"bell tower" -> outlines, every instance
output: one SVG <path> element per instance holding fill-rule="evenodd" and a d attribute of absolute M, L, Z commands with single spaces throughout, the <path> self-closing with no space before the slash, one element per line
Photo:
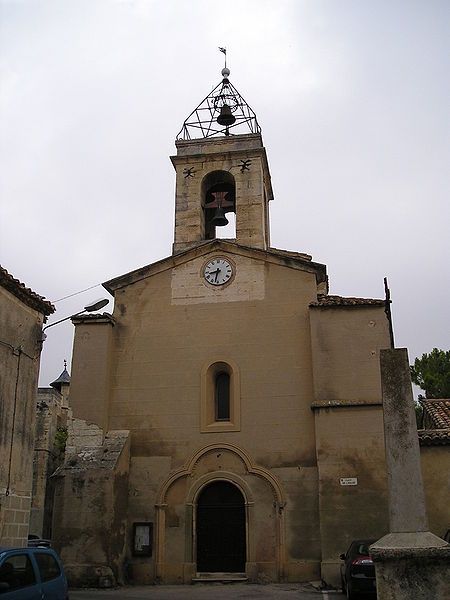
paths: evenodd
<path fill-rule="evenodd" d="M 170 157 L 176 171 L 175 228 L 173 254 L 192 248 L 217 236 L 218 228 L 227 225 L 229 213 L 235 213 L 236 225 L 236 237 L 232 240 L 241 245 L 265 249 L 270 247 L 268 202 L 273 199 L 272 187 L 266 152 L 262 141 L 261 130 L 253 111 L 229 80 L 230 70 L 225 67 L 222 71 L 222 80 L 192 112 L 185 121 L 176 139 L 177 155 Z"/>

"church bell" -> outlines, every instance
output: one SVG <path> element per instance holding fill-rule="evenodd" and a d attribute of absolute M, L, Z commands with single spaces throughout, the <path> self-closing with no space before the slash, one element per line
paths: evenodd
<path fill-rule="evenodd" d="M 224 226 L 228 224 L 229 222 L 225 215 L 224 209 L 220 206 L 216 209 L 214 216 L 211 220 L 211 224 L 215 226 Z"/>
<path fill-rule="evenodd" d="M 217 119 L 217 121 L 219 124 L 228 128 L 231 125 L 236 121 L 236 119 L 232 113 L 230 108 L 227 104 L 223 104 L 220 110 L 220 113 Z"/>

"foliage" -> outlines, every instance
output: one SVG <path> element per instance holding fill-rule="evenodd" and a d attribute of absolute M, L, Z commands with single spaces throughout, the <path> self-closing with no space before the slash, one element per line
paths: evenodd
<path fill-rule="evenodd" d="M 414 364 L 410 368 L 412 381 L 425 391 L 425 397 L 429 399 L 432 398 L 450 398 L 450 350 L 446 351 L 434 348 L 430 354 L 424 353 L 421 358 L 416 358 Z"/>
<path fill-rule="evenodd" d="M 58 427 L 55 435 L 54 444 L 55 448 L 61 453 L 65 453 L 66 444 L 68 436 L 68 432 L 67 427 Z"/>

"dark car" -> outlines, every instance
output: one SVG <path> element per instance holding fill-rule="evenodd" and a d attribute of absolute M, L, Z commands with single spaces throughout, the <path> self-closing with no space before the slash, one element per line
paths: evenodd
<path fill-rule="evenodd" d="M 354 540 L 345 554 L 341 554 L 340 557 L 344 562 L 341 566 L 341 578 L 342 590 L 346 595 L 349 600 L 353 599 L 360 595 L 364 594 L 369 596 L 376 597 L 376 589 L 375 568 L 372 559 L 369 554 L 369 546 L 377 540 Z"/>
<path fill-rule="evenodd" d="M 34 548 L 0 548 L 0 600 L 68 600 L 68 585 L 62 564 L 56 552 L 52 548 L 38 547 Z"/>

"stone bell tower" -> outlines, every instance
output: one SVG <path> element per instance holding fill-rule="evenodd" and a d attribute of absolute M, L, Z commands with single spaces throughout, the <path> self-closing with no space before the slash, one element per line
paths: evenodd
<path fill-rule="evenodd" d="M 170 158 L 176 170 L 175 230 L 173 250 L 174 254 L 191 248 L 217 237 L 217 228 L 228 224 L 226 214 L 232 212 L 236 214 L 236 236 L 234 240 L 240 245 L 264 249 L 270 247 L 268 203 L 273 199 L 272 187 L 266 152 L 262 142 L 261 131 L 253 111 L 228 79 L 230 71 L 226 67 L 222 71 L 223 79 L 189 116 L 185 121 L 176 141 L 177 155 Z M 200 139 L 192 139 L 200 132 L 204 137 Z"/>

